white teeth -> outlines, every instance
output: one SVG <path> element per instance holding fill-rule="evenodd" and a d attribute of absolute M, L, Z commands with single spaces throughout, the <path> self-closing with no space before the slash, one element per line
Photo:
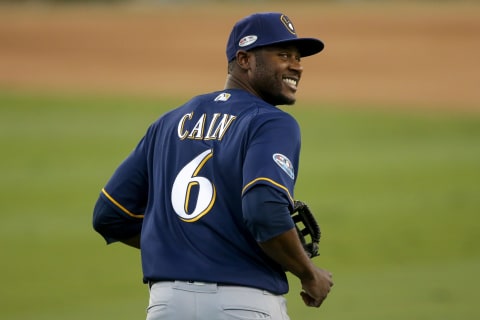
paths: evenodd
<path fill-rule="evenodd" d="M 288 78 L 284 78 L 283 81 L 292 86 L 296 87 L 297 85 L 297 81 L 293 79 Z"/>

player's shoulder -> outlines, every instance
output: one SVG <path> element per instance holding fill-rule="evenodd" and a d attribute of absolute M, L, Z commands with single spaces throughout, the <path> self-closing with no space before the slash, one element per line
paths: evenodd
<path fill-rule="evenodd" d="M 251 106 L 254 110 L 255 118 L 257 122 L 277 123 L 277 124 L 281 123 L 285 125 L 290 125 L 294 127 L 298 126 L 297 120 L 289 113 L 285 111 L 281 108 L 270 104 L 258 98 Z"/>

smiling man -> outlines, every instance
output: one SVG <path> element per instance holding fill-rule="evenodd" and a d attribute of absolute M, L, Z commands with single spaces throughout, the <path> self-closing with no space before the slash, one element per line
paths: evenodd
<path fill-rule="evenodd" d="M 301 58 L 315 54 L 323 50 L 324 45 L 320 40 L 312 38 L 298 38 L 293 24 L 287 16 L 279 13 L 259 13 L 246 17 L 235 25 L 230 35 L 227 45 L 227 58 L 229 62 L 229 76 L 227 81 L 226 88 L 241 88 L 254 94 L 272 105 L 289 105 L 295 102 L 295 94 L 303 69 L 300 63 Z M 236 64 L 240 64 L 242 69 L 249 69 L 248 77 L 244 80 L 242 72 L 233 72 Z M 248 51 L 248 66 L 242 64 L 244 56 Z"/>
<path fill-rule="evenodd" d="M 246 17 L 234 25 L 227 44 L 228 75 L 224 90 L 195 97 L 183 105 L 165 114 L 152 124 L 137 146 L 118 168 L 102 190 L 95 206 L 93 220 L 94 228 L 110 243 L 118 241 L 141 249 L 143 280 L 149 285 L 150 297 L 146 320 L 169 319 L 227 319 L 250 318 L 288 319 L 284 295 L 289 291 L 286 270 L 298 277 L 302 286 L 301 296 L 306 306 L 319 307 L 333 286 L 331 273 L 315 266 L 304 251 L 291 216 L 294 203 L 294 188 L 298 172 L 300 145 L 300 130 L 296 119 L 276 106 L 295 104 L 297 90 L 303 71 L 300 59 L 321 52 L 324 43 L 315 38 L 298 38 L 292 22 L 282 13 L 259 13 Z"/>

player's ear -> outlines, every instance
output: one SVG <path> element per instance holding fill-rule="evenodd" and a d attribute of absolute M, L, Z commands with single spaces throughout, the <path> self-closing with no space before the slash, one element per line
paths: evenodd
<path fill-rule="evenodd" d="M 246 51 L 242 50 L 238 50 L 236 56 L 236 61 L 240 68 L 245 70 L 250 68 L 251 59 L 251 55 Z"/>

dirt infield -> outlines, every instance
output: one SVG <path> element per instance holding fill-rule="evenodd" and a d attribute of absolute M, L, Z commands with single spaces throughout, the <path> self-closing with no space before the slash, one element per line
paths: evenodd
<path fill-rule="evenodd" d="M 144 7 L 121 6 L 113 7 L 0 7 L 0 89 L 125 93 L 177 96 L 185 96 L 222 88 L 226 75 L 225 42 L 234 20 L 256 11 L 284 11 L 293 20 L 300 36 L 314 36 L 323 39 L 327 49 L 320 55 L 302 60 L 305 70 L 297 98 L 304 100 L 366 104 L 394 104 L 443 108 L 480 109 L 480 5 L 395 6 L 361 5 L 252 5 L 188 5 Z"/>

